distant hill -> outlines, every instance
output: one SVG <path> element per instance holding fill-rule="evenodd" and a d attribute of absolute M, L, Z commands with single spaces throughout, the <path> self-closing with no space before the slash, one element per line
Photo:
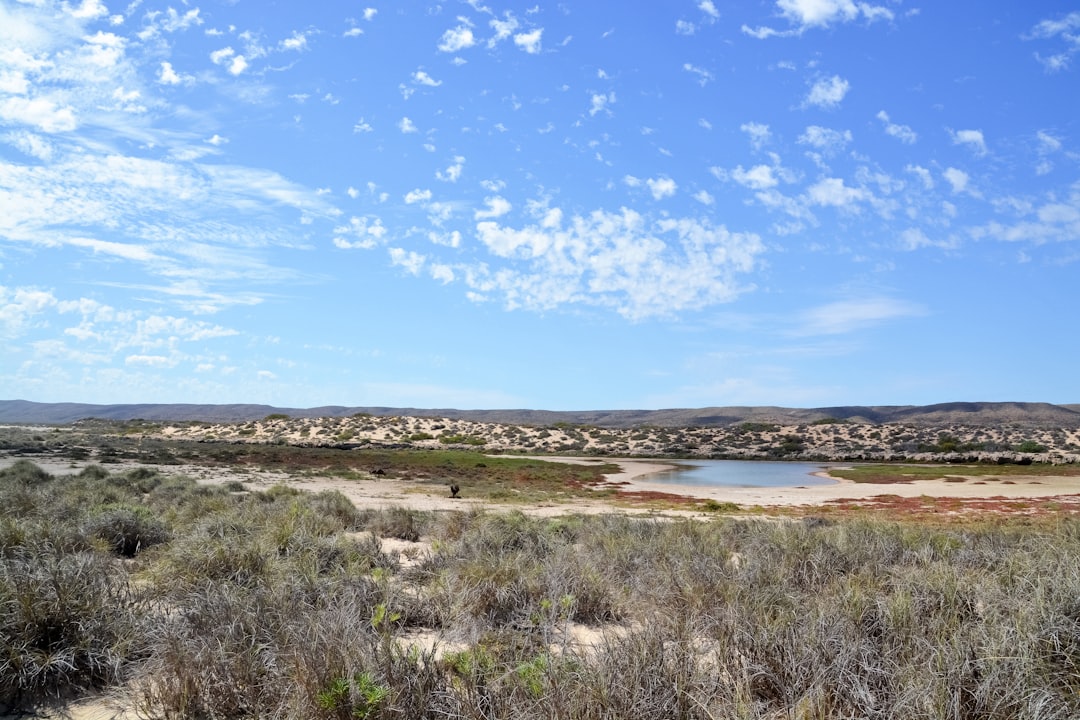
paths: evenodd
<path fill-rule="evenodd" d="M 742 406 L 687 409 L 589 411 L 553 411 L 520 409 L 474 410 L 328 406 L 299 409 L 256 404 L 129 404 L 103 405 L 72 403 L 42 403 L 20 400 L 0 401 L 0 423 L 58 425 L 90 418 L 109 420 L 190 421 L 226 422 L 256 420 L 271 414 L 284 414 L 293 417 L 344 417 L 360 413 L 381 416 L 436 417 L 520 425 L 585 424 L 601 427 L 622 428 L 648 425 L 670 427 L 719 426 L 750 422 L 800 424 L 831 419 L 873 424 L 906 423 L 923 426 L 1016 424 L 1047 427 L 1080 427 L 1080 404 L 1063 405 L 1016 402 L 959 402 L 920 406 L 849 406 L 801 409 L 767 406 Z"/>

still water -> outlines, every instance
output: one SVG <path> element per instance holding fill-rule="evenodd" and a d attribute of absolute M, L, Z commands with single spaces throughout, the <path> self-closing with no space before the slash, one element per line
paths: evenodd
<path fill-rule="evenodd" d="M 831 484 L 835 481 L 814 476 L 810 473 L 827 469 L 828 465 L 820 463 L 719 460 L 678 460 L 679 469 L 650 475 L 645 480 L 651 482 L 692 485 L 739 487 L 789 487 Z"/>

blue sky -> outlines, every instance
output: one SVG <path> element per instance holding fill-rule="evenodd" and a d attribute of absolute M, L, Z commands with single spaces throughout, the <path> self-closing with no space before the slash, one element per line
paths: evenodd
<path fill-rule="evenodd" d="M 393 2 L 0 0 L 0 397 L 52 402 L 250 402 L 299 407 L 328 404 L 414 407 L 596 409 L 769 405 L 924 404 L 961 400 L 1079 402 L 1080 138 L 1080 10 L 1066 2 L 781 0 L 621 3 Z"/>

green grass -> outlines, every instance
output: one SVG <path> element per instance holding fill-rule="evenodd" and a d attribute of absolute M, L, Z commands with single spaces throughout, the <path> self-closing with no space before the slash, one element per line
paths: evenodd
<path fill-rule="evenodd" d="M 987 480 L 1017 476 L 1080 476 L 1080 467 L 1073 465 L 982 465 L 955 464 L 943 465 L 907 465 L 874 464 L 870 465 L 857 465 L 850 468 L 833 468 L 828 471 L 830 475 L 855 482 L 868 483 L 893 483 L 924 479 L 938 479 L 950 476 L 969 476 Z"/>

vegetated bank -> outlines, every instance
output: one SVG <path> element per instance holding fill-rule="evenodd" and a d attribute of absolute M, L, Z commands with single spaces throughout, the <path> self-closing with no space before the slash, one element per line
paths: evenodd
<path fill-rule="evenodd" d="M 43 444 L 67 441 L 77 445 L 81 438 L 92 445 L 104 437 L 120 442 L 180 441 L 285 445 L 301 447 L 415 449 L 469 448 L 486 452 L 643 457 L 788 460 L 832 462 L 916 462 L 1080 465 L 1080 428 L 1022 425 L 995 426 L 950 424 L 938 426 L 893 423 L 876 425 L 831 419 L 792 425 L 758 422 L 711 426 L 610 428 L 562 423 L 542 426 L 514 425 L 428 417 L 380 417 L 365 415 L 343 417 L 297 418 L 273 413 L 261 419 L 238 423 L 122 421 L 85 420 L 38 434 Z"/>

